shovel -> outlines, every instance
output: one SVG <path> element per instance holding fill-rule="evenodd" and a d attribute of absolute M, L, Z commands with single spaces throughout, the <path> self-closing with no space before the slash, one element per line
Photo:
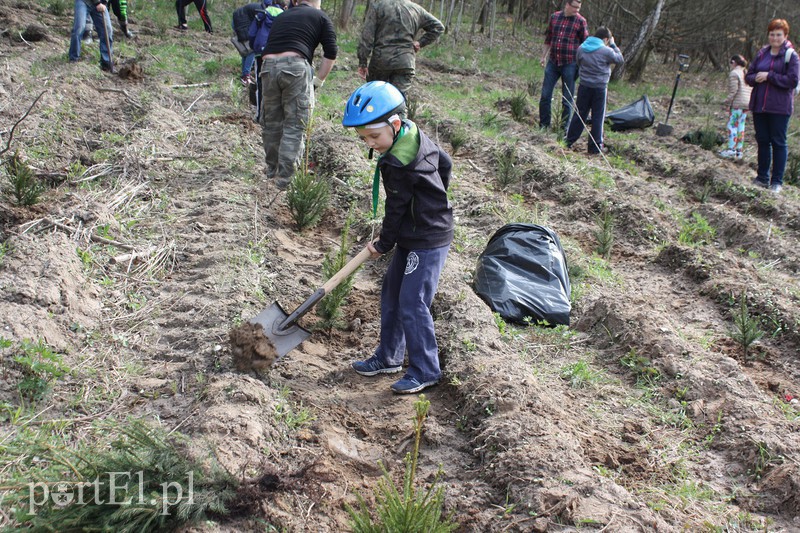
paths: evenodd
<path fill-rule="evenodd" d="M 104 32 L 106 44 L 109 56 L 109 72 L 113 74 L 115 73 L 114 61 L 109 36 L 109 32 L 111 24 L 110 19 L 110 12 L 108 12 L 109 7 L 107 6 L 103 13 L 101 13 L 104 23 Z M 106 13 L 109 13 L 108 22 L 106 24 Z"/>
<path fill-rule="evenodd" d="M 678 56 L 679 60 L 679 69 L 674 84 L 671 98 L 664 123 L 659 123 L 656 128 L 656 135 L 662 137 L 671 135 L 673 132 L 673 127 L 667 124 L 669 120 L 682 72 L 688 70 L 689 62 L 689 55 L 681 54 Z"/>
<path fill-rule="evenodd" d="M 287 314 L 277 301 L 248 322 L 262 326 L 264 334 L 272 345 L 279 359 L 298 346 L 312 334 L 296 323 L 323 298 L 360 267 L 372 254 L 366 246 L 360 253 L 353 258 L 340 270 L 329 279 L 323 286 L 319 288 L 291 314 Z"/>

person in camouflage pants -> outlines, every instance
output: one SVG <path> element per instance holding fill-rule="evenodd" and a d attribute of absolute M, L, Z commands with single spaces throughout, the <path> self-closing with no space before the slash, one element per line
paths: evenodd
<path fill-rule="evenodd" d="M 304 152 L 306 129 L 310 123 L 314 102 L 314 90 L 321 88 L 336 60 L 338 49 L 334 26 L 327 14 L 321 10 L 321 0 L 300 0 L 297 4 L 275 18 L 270 31 L 260 73 L 263 91 L 261 117 L 262 134 L 267 170 L 267 178 L 282 190 L 287 188 Z M 315 50 L 320 44 L 323 52 L 316 77 L 313 70 L 312 63 Z"/>
<path fill-rule="evenodd" d="M 415 73 L 415 55 L 422 48 L 436 41 L 444 31 L 444 26 L 438 19 L 416 4 L 408 0 L 373 0 L 370 4 L 362 31 L 357 52 L 359 63 L 358 74 L 368 81 L 385 81 L 395 86 L 406 98 Z M 424 33 L 417 41 L 416 36 L 421 29 Z"/>

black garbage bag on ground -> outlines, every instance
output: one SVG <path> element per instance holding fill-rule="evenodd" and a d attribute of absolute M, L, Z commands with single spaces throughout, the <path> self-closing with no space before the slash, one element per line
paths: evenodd
<path fill-rule="evenodd" d="M 555 232 L 545 226 L 518 223 L 503 226 L 491 238 L 486 248 L 479 257 L 475 274 L 475 291 L 486 303 L 506 321 L 521 324 L 529 323 L 525 320 L 546 321 L 551 325 L 569 325 L 571 305 L 570 300 L 571 289 L 564 250 Z"/>
<path fill-rule="evenodd" d="M 654 112 L 647 96 L 643 95 L 640 99 L 628 105 L 607 114 L 606 119 L 610 124 L 611 131 L 622 131 L 630 129 L 640 129 L 652 126 L 654 119 Z"/>

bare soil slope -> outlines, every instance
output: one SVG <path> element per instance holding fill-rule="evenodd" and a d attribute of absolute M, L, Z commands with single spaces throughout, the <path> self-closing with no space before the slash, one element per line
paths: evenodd
<path fill-rule="evenodd" d="M 447 509 L 462 531 L 683 531 L 791 531 L 800 529 L 800 411 L 785 395 L 800 395 L 800 216 L 800 193 L 790 186 L 779 197 L 751 186 L 754 147 L 739 165 L 650 130 L 609 136 L 606 159 L 563 150 L 552 135 L 510 120 L 506 104 L 490 101 L 490 91 L 522 88 L 524 80 L 456 69 L 443 73 L 438 63 L 420 61 L 418 124 L 445 147 L 460 128 L 449 105 L 436 97 L 433 82 L 486 103 L 476 114 L 494 115 L 502 135 L 490 135 L 476 124 L 467 124 L 468 143 L 456 153 L 452 193 L 459 226 L 434 305 L 445 379 L 426 394 L 432 404 L 421 451 L 419 480 L 431 482 L 442 467 Z M 198 530 L 255 531 L 270 525 L 286 531 L 347 531 L 346 502 L 354 506 L 358 492 L 370 501 L 383 464 L 399 478 L 412 443 L 412 398 L 390 394 L 391 377 L 363 378 L 349 370 L 350 361 L 368 356 L 378 342 L 380 282 L 386 261 L 369 262 L 360 272 L 344 310 L 345 329 L 321 330 L 276 365 L 260 373 L 237 373 L 228 346 L 228 331 L 275 300 L 292 310 L 322 284 L 321 261 L 338 243 L 351 203 L 358 214 L 351 230 L 354 255 L 370 236 L 368 179 L 372 168 L 356 138 L 338 126 L 339 117 L 318 113 L 310 148 L 316 171 L 331 179 L 331 207 L 318 227 L 298 233 L 283 197 L 263 176 L 260 129 L 250 120 L 244 94 L 232 72 L 211 73 L 207 85 L 170 72 L 153 77 L 159 60 L 147 47 L 193 40 L 203 61 L 218 61 L 232 54 L 224 32 L 210 37 L 161 31 L 143 19 L 137 26 L 136 61 L 144 75 L 125 79 L 98 70 L 94 45 L 79 64 L 66 64 L 70 20 L 54 24 L 37 4 L 1 4 L 0 149 L 10 142 L 49 186 L 43 202 L 31 209 L 0 202 L 0 236 L 9 248 L 0 265 L 0 327 L 4 338 L 42 340 L 60 352 L 72 370 L 36 408 L 44 419 L 74 418 L 76 428 L 100 418 L 143 417 L 192 437 L 192 454 L 214 457 L 227 471 L 244 478 L 272 475 L 254 501 Z M 472 270 L 487 240 L 516 213 L 534 213 L 564 241 L 576 288 L 572 330 L 501 327 L 471 287 Z M 746 289 L 751 312 L 767 333 L 748 361 L 730 337 L 732 309 Z M 502 139 L 514 139 L 521 177 L 504 190 L 496 182 Z M 358 84 L 353 57 L 343 57 L 323 90 L 343 98 Z M 608 263 L 595 256 L 597 217 L 605 208 L 614 214 L 615 244 Z M 704 245 L 681 244 L 679 235 L 697 212 L 717 231 Z M 673 113 L 677 132 L 702 125 L 699 104 L 683 96 Z M 15 373 L 5 350 L 0 402 L 19 404 Z M 15 32 L 43 20 L 47 31 L 43 41 L 20 41 Z M 570 367 L 585 362 L 596 377 L 578 384 Z M 43 96 L 9 140 L 11 128 L 41 92 Z M 19 430 L 6 420 L 3 439 Z M 313 328 L 313 312 L 303 323 Z"/>

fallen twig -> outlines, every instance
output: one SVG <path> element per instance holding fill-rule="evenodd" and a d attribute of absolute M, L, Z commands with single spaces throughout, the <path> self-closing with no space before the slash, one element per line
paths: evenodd
<path fill-rule="evenodd" d="M 16 128 L 29 114 L 40 98 L 44 95 L 46 91 L 39 94 L 29 107 L 22 117 L 15 122 L 10 131 L 6 146 L 3 150 L 0 150 L 0 155 L 1 155 L 8 151 L 10 147 L 10 144 L 13 138 L 14 132 Z"/>
<path fill-rule="evenodd" d="M 98 91 L 101 92 L 112 92 L 122 94 L 128 99 L 129 99 L 130 101 L 131 97 L 127 91 L 123 89 L 109 88 L 99 88 Z"/>
<path fill-rule="evenodd" d="M 100 164 L 93 165 L 88 168 L 81 174 L 81 178 L 70 183 L 74 184 L 78 184 L 83 182 L 90 181 L 103 176 L 110 174 L 112 169 L 113 169 L 112 165 L 105 163 L 98 163 Z M 95 173 L 93 172 L 98 171 Z"/>
<path fill-rule="evenodd" d="M 18 34 L 21 40 L 31 48 L 35 49 L 35 46 L 33 45 L 24 38 L 21 31 L 18 31 Z"/>
<path fill-rule="evenodd" d="M 116 264 L 125 262 L 129 262 L 131 263 L 137 259 L 149 255 L 158 248 L 155 246 L 151 246 L 146 249 L 138 252 L 132 252 L 118 255 L 111 258 L 110 261 L 112 264 Z"/>
<path fill-rule="evenodd" d="M 196 98 L 187 108 L 184 112 L 184 114 L 187 114 L 191 109 L 194 105 L 198 101 L 205 95 L 203 94 L 202 94 Z"/>
<path fill-rule="evenodd" d="M 133 250 L 135 247 L 123 243 L 102 237 L 93 233 L 89 233 L 89 239 L 94 242 L 110 245 L 129 250 Z M 79 231 L 67 225 L 46 218 L 41 220 L 42 222 L 51 226 L 62 230 L 71 234 L 74 234 Z"/>
<path fill-rule="evenodd" d="M 173 85 L 169 87 L 174 89 L 178 88 L 185 88 L 202 87 L 206 87 L 211 85 L 211 83 L 209 82 L 205 82 L 201 83 L 191 84 Z"/>

